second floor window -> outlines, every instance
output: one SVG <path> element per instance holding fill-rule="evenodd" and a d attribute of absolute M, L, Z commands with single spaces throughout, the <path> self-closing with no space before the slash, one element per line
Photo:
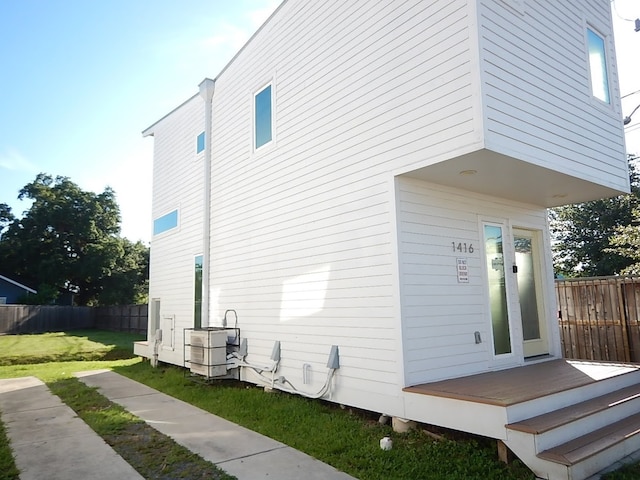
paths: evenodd
<path fill-rule="evenodd" d="M 610 98 L 606 54 L 606 46 L 605 39 L 591 28 L 587 28 L 587 33 L 588 51 L 591 85 L 592 96 L 608 104 L 610 103 Z"/>
<path fill-rule="evenodd" d="M 197 136 L 196 149 L 196 153 L 199 153 L 205 150 L 205 133 L 203 132 Z"/>
<path fill-rule="evenodd" d="M 266 144 L 272 141 L 272 88 L 270 84 L 256 94 L 254 98 L 254 134 L 255 150 Z"/>

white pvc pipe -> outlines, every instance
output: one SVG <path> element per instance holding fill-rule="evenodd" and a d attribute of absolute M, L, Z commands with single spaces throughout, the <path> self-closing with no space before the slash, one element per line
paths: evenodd
<path fill-rule="evenodd" d="M 210 326 L 209 317 L 210 319 L 210 266 L 211 262 L 210 255 L 210 228 L 211 206 L 211 156 L 212 122 L 212 100 L 215 88 L 215 82 L 208 78 L 206 78 L 199 84 L 200 94 L 204 101 L 205 112 L 205 141 L 203 173 L 204 180 L 203 193 L 203 200 L 204 204 L 203 213 L 203 260 L 202 285 L 201 326 Z"/>

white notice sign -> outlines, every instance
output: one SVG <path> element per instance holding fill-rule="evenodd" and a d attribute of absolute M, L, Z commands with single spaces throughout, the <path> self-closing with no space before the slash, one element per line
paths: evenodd
<path fill-rule="evenodd" d="M 457 268 L 457 273 L 458 283 L 469 283 L 469 273 L 468 269 L 467 258 L 456 258 Z"/>

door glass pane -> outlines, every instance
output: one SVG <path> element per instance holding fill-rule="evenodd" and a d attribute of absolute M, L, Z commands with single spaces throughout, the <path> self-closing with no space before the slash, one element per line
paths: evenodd
<path fill-rule="evenodd" d="M 502 226 L 484 225 L 484 233 L 485 247 L 488 277 L 489 295 L 491 313 L 492 329 L 494 344 L 494 353 L 497 355 L 511 353 L 511 348 L 505 279 L 503 241 Z"/>
<path fill-rule="evenodd" d="M 516 256 L 516 264 L 518 268 L 517 276 L 517 280 L 522 322 L 524 340 L 532 340 L 540 338 L 540 329 L 534 272 L 534 261 L 531 238 L 522 237 L 514 236 Z"/>

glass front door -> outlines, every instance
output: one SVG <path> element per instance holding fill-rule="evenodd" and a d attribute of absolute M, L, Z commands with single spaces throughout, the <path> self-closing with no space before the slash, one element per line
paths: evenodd
<path fill-rule="evenodd" d="M 522 351 L 525 358 L 548 354 L 549 348 L 541 278 L 541 263 L 540 232 L 534 230 L 510 229 L 503 224 L 495 224 L 485 223 L 483 227 L 484 244 L 493 346 L 493 352 L 496 357 L 513 353 L 514 349 L 512 343 L 514 338 L 523 345 Z M 519 316 L 521 323 L 521 330 L 509 322 L 517 320 Z M 514 350 L 519 353 L 520 348 Z"/>
<path fill-rule="evenodd" d="M 514 229 L 514 243 L 517 285 L 521 316 L 525 358 L 549 353 L 546 325 L 544 321 L 544 309 L 541 302 L 542 296 L 540 281 L 539 252 L 538 238 L 535 231 Z"/>
<path fill-rule="evenodd" d="M 484 240 L 486 260 L 486 269 L 488 277 L 489 296 L 494 352 L 495 356 L 512 353 L 507 294 L 507 286 L 505 272 L 504 235 L 503 227 L 499 225 L 484 224 Z"/>

